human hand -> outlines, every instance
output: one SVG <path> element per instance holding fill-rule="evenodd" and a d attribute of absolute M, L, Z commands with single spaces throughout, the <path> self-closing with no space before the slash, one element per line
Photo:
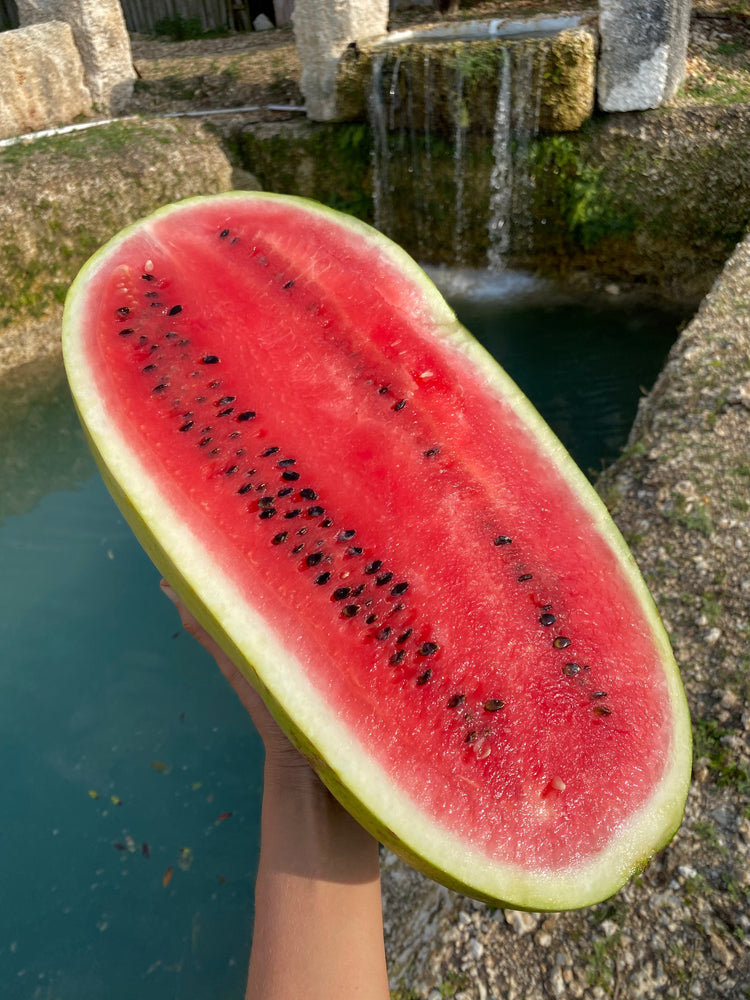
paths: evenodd
<path fill-rule="evenodd" d="M 285 780 L 292 778 L 306 782 L 310 779 L 317 780 L 304 757 L 294 747 L 279 727 L 257 692 L 239 669 L 187 609 L 167 581 L 161 579 L 161 590 L 176 606 L 183 626 L 212 656 L 248 712 L 263 742 L 266 753 L 266 770 L 273 775 L 282 775 Z"/>

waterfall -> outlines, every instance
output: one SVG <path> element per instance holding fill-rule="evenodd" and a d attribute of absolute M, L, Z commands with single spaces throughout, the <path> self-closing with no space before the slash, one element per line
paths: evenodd
<path fill-rule="evenodd" d="M 509 257 L 533 250 L 534 224 L 534 178 L 529 166 L 540 118 L 545 42 L 525 39 L 498 45 L 495 51 L 475 59 L 467 43 L 460 53 L 441 54 L 439 46 L 413 44 L 381 49 L 373 55 L 368 109 L 372 135 L 374 224 L 422 260 L 475 266 L 486 249 L 485 263 L 493 270 L 502 270 Z M 483 106 L 479 110 L 470 103 L 477 99 Z"/>
<path fill-rule="evenodd" d="M 513 174 L 511 139 L 511 54 L 506 48 L 501 69 L 493 132 L 492 152 L 493 164 L 491 173 L 488 230 L 488 263 L 492 270 L 502 270 L 510 247 L 510 238 Z"/>

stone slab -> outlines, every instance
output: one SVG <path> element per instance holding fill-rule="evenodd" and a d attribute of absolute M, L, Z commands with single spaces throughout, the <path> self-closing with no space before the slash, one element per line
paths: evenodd
<path fill-rule="evenodd" d="M 336 73 L 339 59 L 350 44 L 361 39 L 382 35 L 387 31 L 389 0 L 329 0 L 324 4 L 317 0 L 296 0 L 292 17 L 297 48 L 302 65 L 300 87 L 305 99 L 308 117 L 319 122 L 337 119 L 336 94 Z"/>
<path fill-rule="evenodd" d="M 7 138 L 70 122 L 91 112 L 91 96 L 85 84 L 83 65 L 69 25 L 57 20 L 0 33 L 0 138 Z"/>
<path fill-rule="evenodd" d="M 665 0 L 657 4 L 649 0 L 599 0 L 601 45 L 598 76 L 598 104 L 606 112 L 644 110 L 658 107 L 673 96 L 684 79 L 690 16 L 690 0 Z"/>
<path fill-rule="evenodd" d="M 132 94 L 135 78 L 128 33 L 119 0 L 17 0 L 19 19 L 22 26 L 53 21 L 66 21 L 70 26 L 84 66 L 86 82 L 96 109 L 108 114 L 116 114 L 124 110 Z"/>

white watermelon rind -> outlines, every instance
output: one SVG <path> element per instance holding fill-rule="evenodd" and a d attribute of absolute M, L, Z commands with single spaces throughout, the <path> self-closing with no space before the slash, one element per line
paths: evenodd
<path fill-rule="evenodd" d="M 409 307 L 430 315 L 435 334 L 469 359 L 489 387 L 509 402 L 534 436 L 546 459 L 560 470 L 619 561 L 648 624 L 661 661 L 672 713 L 671 759 L 649 801 L 613 837 L 601 854 L 563 871 L 530 871 L 492 861 L 420 811 L 354 738 L 306 678 L 303 668 L 253 608 L 238 604 L 236 587 L 187 525 L 163 515 L 171 505 L 120 432 L 94 388 L 95 382 L 79 334 L 86 319 L 86 290 L 123 241 L 139 228 L 206 203 L 206 198 L 193 198 L 168 206 L 117 235 L 86 263 L 68 294 L 63 324 L 63 353 L 74 400 L 106 484 L 145 550 L 197 619 L 236 662 L 263 697 L 283 729 L 308 758 L 330 790 L 372 834 L 418 868 L 452 888 L 496 904 L 539 911 L 580 908 L 609 897 L 669 841 L 681 822 L 690 776 L 691 746 L 689 714 L 679 672 L 657 611 L 630 552 L 599 497 L 529 401 L 492 358 L 459 323 L 430 279 L 404 251 L 364 223 L 308 200 L 264 193 L 235 192 L 211 197 L 212 202 L 247 205 L 249 199 L 272 199 L 302 213 L 313 213 L 358 235 L 414 286 L 414 297 Z"/>

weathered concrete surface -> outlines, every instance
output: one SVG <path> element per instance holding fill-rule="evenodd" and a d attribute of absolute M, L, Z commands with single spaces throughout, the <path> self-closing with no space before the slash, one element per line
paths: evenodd
<path fill-rule="evenodd" d="M 86 259 L 117 231 L 166 203 L 194 195 L 215 193 L 232 188 L 232 169 L 218 139 L 196 122 L 161 121 L 148 123 L 122 122 L 0 150 L 0 373 L 51 352 L 59 351 L 61 307 L 69 284 Z"/>
<path fill-rule="evenodd" d="M 675 94 L 684 78 L 689 32 L 690 0 L 664 0 L 658 4 L 650 0 L 600 0 L 600 24 L 601 46 L 598 79 L 598 101 L 602 110 L 610 112 L 640 110 L 658 107 Z"/>
<path fill-rule="evenodd" d="M 302 64 L 300 87 L 305 98 L 308 117 L 317 121 L 334 120 L 337 116 L 335 90 L 338 60 L 349 44 L 359 39 L 382 35 L 387 31 L 389 0 L 331 0 L 323 5 L 319 0 L 296 0 L 292 17 L 297 48 Z"/>
<path fill-rule="evenodd" d="M 123 110 L 132 94 L 135 78 L 127 29 L 119 0 L 16 0 L 21 26 L 52 21 L 64 21 L 70 25 L 84 68 L 86 84 L 97 109 L 108 114 L 116 114 Z"/>
<path fill-rule="evenodd" d="M 58 20 L 0 33 L 0 138 L 6 138 L 73 121 L 77 117 L 91 112 L 91 96 L 85 84 L 83 66 L 70 26 Z"/>
<path fill-rule="evenodd" d="M 391 985 L 414 1000 L 435 1000 L 446 995 L 462 1000 L 536 1000 L 616 997 L 620 1000 L 683 1000 L 686 996 L 734 1000 L 744 995 L 750 979 L 750 820 L 746 811 L 750 774 L 750 566 L 750 236 L 740 244 L 699 311 L 676 344 L 652 392 L 643 401 L 625 454 L 597 485 L 629 543 L 662 614 L 680 665 L 693 718 L 695 763 L 685 822 L 672 843 L 614 898 L 580 912 L 543 914 L 490 908 L 431 883 L 388 854 L 383 860 L 384 918 Z"/>

